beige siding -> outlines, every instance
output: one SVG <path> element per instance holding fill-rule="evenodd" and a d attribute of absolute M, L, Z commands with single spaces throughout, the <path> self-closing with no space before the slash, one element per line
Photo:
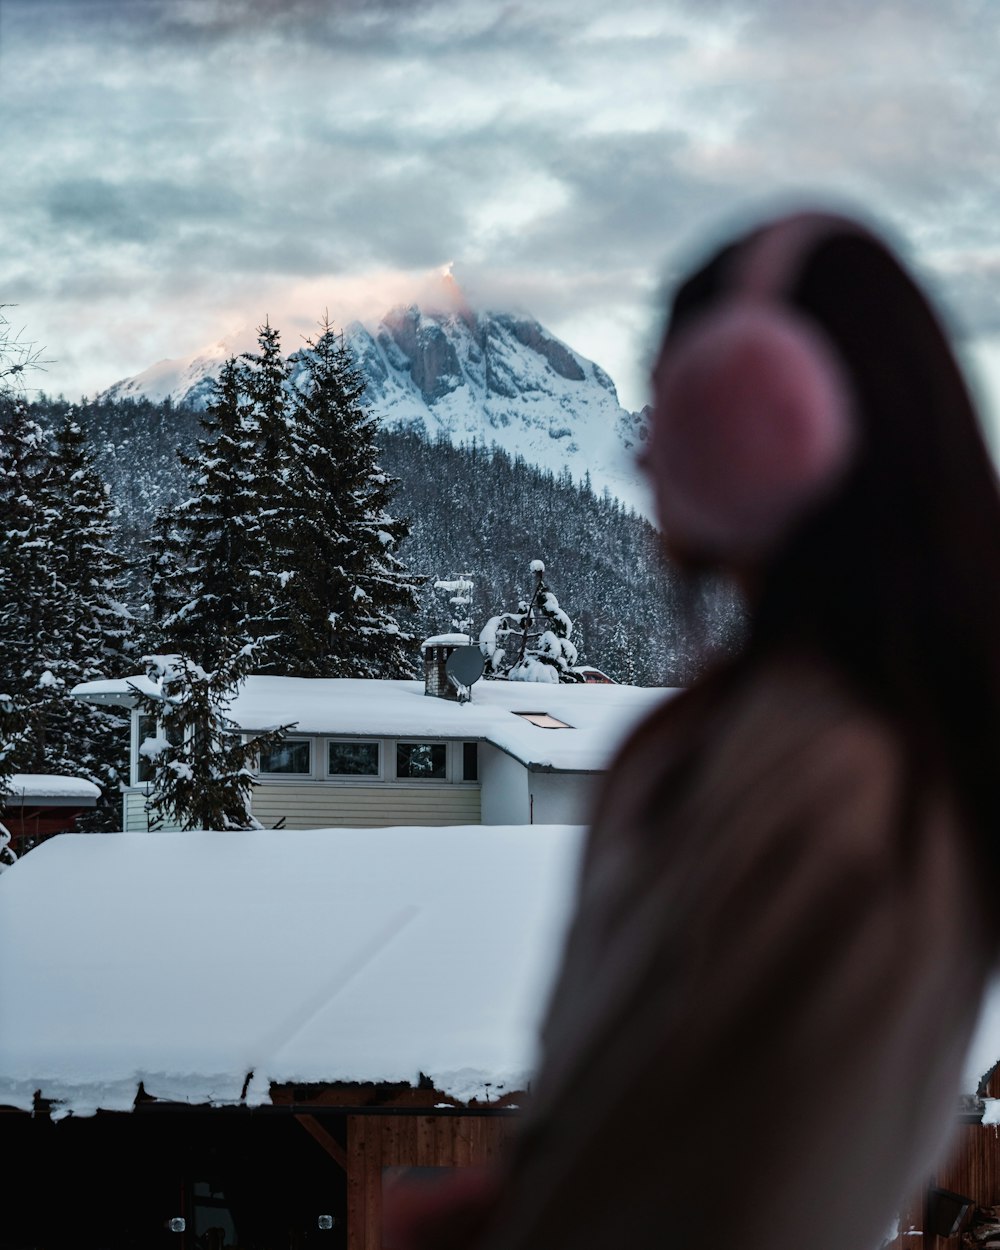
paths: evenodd
<path fill-rule="evenodd" d="M 150 819 L 154 819 L 153 814 L 146 809 L 146 795 L 144 790 L 126 791 L 123 796 L 123 829 L 127 832 L 148 832 Z M 158 830 L 167 831 L 179 827 L 165 822 L 158 826 Z"/>
<path fill-rule="evenodd" d="M 455 825 L 480 823 L 480 790 L 478 786 L 443 783 L 350 785 L 314 783 L 295 784 L 264 783 L 254 787 L 253 813 L 265 827 L 272 827 L 285 816 L 284 828 L 363 827 L 402 825 Z"/>

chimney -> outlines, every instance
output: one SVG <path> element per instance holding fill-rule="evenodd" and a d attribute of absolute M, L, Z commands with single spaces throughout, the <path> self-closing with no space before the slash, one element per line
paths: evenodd
<path fill-rule="evenodd" d="M 421 644 L 424 666 L 425 695 L 458 701 L 459 691 L 450 679 L 446 670 L 447 660 L 458 647 L 470 645 L 467 635 L 447 634 L 428 638 Z"/>

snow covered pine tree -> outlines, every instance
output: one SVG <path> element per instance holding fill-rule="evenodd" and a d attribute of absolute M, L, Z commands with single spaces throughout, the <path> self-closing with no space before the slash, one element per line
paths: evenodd
<path fill-rule="evenodd" d="M 125 763 L 120 718 L 109 709 L 80 705 L 69 693 L 76 683 L 110 676 L 119 670 L 128 641 L 130 618 L 118 599 L 124 562 L 112 549 L 113 507 L 85 448 L 83 435 L 70 414 L 52 440 L 17 402 L 0 426 L 0 503 L 6 522 L 0 534 L 0 667 L 6 692 L 25 717 L 24 729 L 12 757 L 15 771 L 82 776 L 102 788 L 103 800 L 89 821 L 92 826 L 109 828 L 117 823 L 117 781 Z"/>
<path fill-rule="evenodd" d="M 0 505 L 5 523 L 0 531 L 0 684 L 0 812 L 10 788 L 10 779 L 17 767 L 16 758 L 28 738 L 30 718 L 11 692 L 14 681 L 18 681 L 28 654 L 18 630 L 18 612 L 31 588 L 26 576 L 31 560 L 25 542 L 31 538 L 30 495 L 34 480 L 44 463 L 39 457 L 41 429 L 28 419 L 24 404 L 13 396 L 22 392 L 25 370 L 41 365 L 40 352 L 14 331 L 4 311 L 8 304 L 0 304 L 0 467 Z M 0 822 L 0 872 L 16 861 L 7 828 Z M 14 603 L 7 597 L 14 592 Z"/>
<path fill-rule="evenodd" d="M 487 659 L 488 675 L 514 681 L 558 683 L 579 683 L 584 678 L 572 669 L 577 659 L 577 650 L 571 639 L 573 624 L 543 580 L 546 567 L 541 560 L 532 560 L 529 567 L 535 578 L 535 589 L 530 601 L 520 603 L 517 612 L 505 612 L 489 619 L 480 634 L 480 648 Z"/>
<path fill-rule="evenodd" d="M 6 695 L 26 713 L 29 700 L 36 695 L 44 667 L 39 663 L 38 642 L 49 605 L 51 575 L 47 560 L 49 538 L 44 509 L 37 504 L 50 460 L 44 430 L 28 416 L 26 405 L 16 400 L 0 425 L 0 510 L 4 520 L 0 532 L 0 670 Z M 9 771 L 38 771 L 36 735 L 29 724 L 27 735 L 22 734 Z"/>
<path fill-rule="evenodd" d="M 190 655 L 206 669 L 215 667 L 218 650 L 268 635 L 267 651 L 258 655 L 259 671 L 292 676 L 410 676 L 409 636 L 402 633 L 392 612 L 415 609 L 414 583 L 393 552 L 409 528 L 387 512 L 394 482 L 376 463 L 375 420 L 361 405 L 364 384 L 339 335 L 324 321 L 318 340 L 296 355 L 296 386 L 291 386 L 277 331 L 266 323 L 259 330 L 260 351 L 225 364 L 202 425 L 207 434 L 194 456 L 180 456 L 190 478 L 190 497 L 159 520 L 153 546 L 153 604 L 160 631 L 154 636 L 157 648 Z"/>
<path fill-rule="evenodd" d="M 270 613 L 271 596 L 261 569 L 261 546 L 273 536 L 265 532 L 260 513 L 256 464 L 258 435 L 251 405 L 245 394 L 246 365 L 232 357 L 224 364 L 201 424 L 207 436 L 197 441 L 196 455 L 178 453 L 182 464 L 189 474 L 190 496 L 158 519 L 152 544 L 151 579 L 152 608 L 156 624 L 152 639 L 157 648 L 182 652 L 206 669 L 213 668 L 219 653 L 251 639 Z"/>
<path fill-rule="evenodd" d="M 408 524 L 388 513 L 395 482 L 378 465 L 376 440 L 377 420 L 363 403 L 365 383 L 344 342 L 326 317 L 320 324 L 319 337 L 293 358 L 302 369 L 292 396 L 291 421 L 294 451 L 289 476 L 293 504 L 288 531 L 290 542 L 283 582 L 289 627 L 275 645 L 281 649 L 281 671 L 296 676 L 357 677 L 402 677 L 412 675 L 412 637 L 402 632 L 394 613 L 416 610 L 415 586 L 423 579 L 410 576 L 394 552 L 410 530 Z"/>
<path fill-rule="evenodd" d="M 128 774 L 122 713 L 114 709 L 81 703 L 69 696 L 74 684 L 115 676 L 132 649 L 133 617 L 124 603 L 125 560 L 114 548 L 115 511 L 107 487 L 95 469 L 83 432 L 70 412 L 53 436 L 52 456 L 39 497 L 53 533 L 48 562 L 60 602 L 53 619 L 45 622 L 39 650 L 53 681 L 44 676 L 45 770 L 81 776 L 97 784 L 103 793 L 96 809 L 81 819 L 81 827 L 109 829 L 120 828 L 119 781 Z"/>
<path fill-rule="evenodd" d="M 151 765 L 150 806 L 159 816 L 185 829 L 214 830 L 262 828 L 252 815 L 250 802 L 254 777 L 253 769 L 260 751 L 275 748 L 291 725 L 276 727 L 244 742 L 240 730 L 227 714 L 241 683 L 254 670 L 256 645 L 249 643 L 224 659 L 212 672 L 179 655 L 145 656 L 152 692 L 134 686 L 142 726 L 149 731 L 139 744 L 140 757 Z"/>
<path fill-rule="evenodd" d="M 472 600 L 474 588 L 474 582 L 469 574 L 462 574 L 452 578 L 435 580 L 433 589 L 448 594 L 451 608 L 450 631 L 457 634 L 465 634 L 472 643 Z"/>

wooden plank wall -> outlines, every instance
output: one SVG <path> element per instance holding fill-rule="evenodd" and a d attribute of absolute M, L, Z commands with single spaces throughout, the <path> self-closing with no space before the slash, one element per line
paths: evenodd
<path fill-rule="evenodd" d="M 885 1250 L 958 1250 L 959 1238 L 945 1239 L 924 1233 L 926 1190 L 933 1187 L 944 1189 L 970 1197 L 980 1206 L 1000 1205 L 1000 1126 L 969 1124 L 959 1126 L 949 1159 L 917 1194 L 913 1195 L 900 1219 L 899 1233 Z"/>
<path fill-rule="evenodd" d="M 1000 1126 L 972 1124 L 960 1126 L 948 1163 L 940 1169 L 930 1183 L 934 1186 L 968 1196 L 981 1206 L 1000 1205 Z M 959 1241 L 926 1236 L 921 1250 L 955 1250 Z"/>
<path fill-rule="evenodd" d="M 348 1194 L 348 1250 L 381 1250 L 382 1169 L 387 1167 L 404 1166 L 427 1167 L 455 1167 L 485 1165 L 495 1161 L 516 1128 L 515 1116 L 367 1115 L 347 1118 Z"/>
<path fill-rule="evenodd" d="M 255 785 L 252 801 L 253 814 L 268 828 L 283 819 L 285 828 L 294 829 L 333 827 L 371 827 L 397 825 L 452 825 L 479 824 L 481 819 L 481 800 L 479 786 L 444 783 L 386 784 L 369 785 L 305 782 L 295 785 L 274 783 Z"/>

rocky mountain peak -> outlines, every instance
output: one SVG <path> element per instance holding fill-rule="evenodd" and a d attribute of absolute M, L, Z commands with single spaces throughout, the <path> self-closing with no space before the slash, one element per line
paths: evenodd
<path fill-rule="evenodd" d="M 447 271 L 421 302 L 391 309 L 375 323 L 352 322 L 344 335 L 367 382 L 367 400 L 387 428 L 416 426 L 456 443 L 496 444 L 536 465 L 559 472 L 567 468 L 578 479 L 589 473 L 592 483 L 648 513 L 648 499 L 634 464 L 635 449 L 645 434 L 646 416 L 623 410 L 610 377 L 525 313 L 473 310 L 458 284 Z M 141 394 L 203 408 L 223 359 L 213 350 L 181 361 L 165 361 L 110 388 L 106 395 L 115 398 Z"/>

